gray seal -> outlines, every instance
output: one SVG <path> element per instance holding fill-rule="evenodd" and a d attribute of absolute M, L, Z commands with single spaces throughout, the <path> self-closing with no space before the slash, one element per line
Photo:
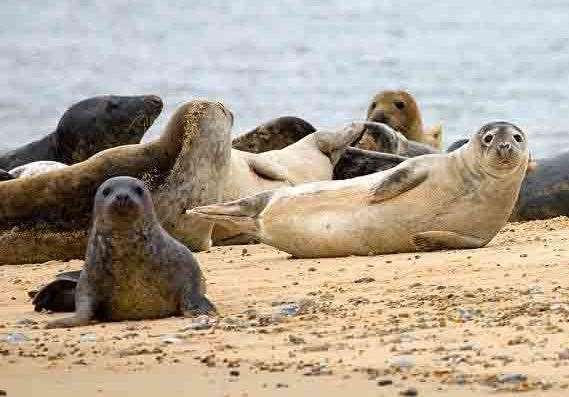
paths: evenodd
<path fill-rule="evenodd" d="M 138 143 L 144 134 L 161 112 L 163 105 L 162 100 L 156 95 L 128 96 L 107 95 L 88 98 L 75 104 L 65 111 L 58 124 L 56 129 L 42 138 L 0 155 L 0 168 L 9 170 L 24 164 L 43 160 L 60 162 L 68 165 L 80 162 L 103 150 L 117 146 Z"/>
<path fill-rule="evenodd" d="M 189 249 L 172 237 L 162 228 L 154 211 L 151 195 L 142 181 L 129 177 L 116 177 L 108 180 L 99 187 L 94 199 L 93 224 L 91 228 L 84 267 L 81 272 L 75 296 L 75 312 L 73 316 L 55 320 L 48 323 L 47 328 L 72 327 L 86 325 L 93 321 L 116 321 L 160 318 L 177 315 L 211 314 L 216 312 L 215 307 L 205 295 L 206 290 L 205 279 L 198 263 Z"/>
<path fill-rule="evenodd" d="M 313 133 L 317 130 L 311 124 L 301 118 L 289 116 L 284 116 L 269 121 L 260 125 L 251 131 L 241 134 L 233 139 L 232 144 L 233 148 L 246 152 L 257 153 L 273 150 L 280 150 L 302 139 L 308 135 Z"/>
<path fill-rule="evenodd" d="M 144 181 L 152 193 L 158 218 L 166 230 L 194 250 L 204 250 L 211 246 L 212 223 L 181 217 L 187 208 L 220 201 L 228 173 L 231 154 L 230 140 L 233 117 L 230 111 L 220 103 L 195 100 L 182 105 L 174 112 L 160 137 L 150 142 L 121 146 L 105 150 L 80 163 L 34 176 L 0 182 L 0 264 L 39 263 L 54 259 L 65 260 L 82 258 L 85 252 L 89 227 L 91 221 L 94 193 L 105 180 L 117 176 L 130 176 Z"/>

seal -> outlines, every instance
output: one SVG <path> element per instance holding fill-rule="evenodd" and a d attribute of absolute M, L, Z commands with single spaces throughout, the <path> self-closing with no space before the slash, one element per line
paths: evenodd
<path fill-rule="evenodd" d="M 385 90 L 378 93 L 373 97 L 367 111 L 367 120 L 386 124 L 403 134 L 407 139 L 428 144 L 435 148 L 440 150 L 442 143 L 442 126 L 438 125 L 428 130 L 424 130 L 422 119 L 418 104 L 412 95 L 406 91 L 402 90 Z M 366 141 L 365 136 L 358 148 L 372 150 L 365 146 Z"/>
<path fill-rule="evenodd" d="M 68 166 L 60 162 L 50 161 L 37 161 L 30 163 L 15 168 L 9 171 L 13 178 L 28 177 L 59 169 L 67 167 Z"/>
<path fill-rule="evenodd" d="M 100 184 L 108 178 L 116 176 L 130 176 L 144 181 L 153 195 L 157 215 L 164 228 L 176 238 L 194 250 L 202 250 L 210 247 L 213 224 L 180 216 L 187 208 L 221 201 L 225 182 L 229 170 L 231 129 L 233 117 L 230 111 L 220 103 L 196 100 L 181 105 L 171 117 L 160 138 L 151 142 L 122 146 L 105 150 L 83 162 L 68 167 L 31 177 L 14 179 L 0 183 L 0 264 L 36 263 L 54 259 L 66 260 L 83 257 L 87 241 L 87 233 L 92 217 L 91 211 L 94 194 Z M 33 240 L 33 249 L 29 248 Z"/>
<path fill-rule="evenodd" d="M 310 123 L 298 117 L 285 116 L 274 119 L 262 124 L 251 131 L 241 134 L 233 139 L 232 146 L 236 149 L 247 152 L 259 153 L 271 150 L 280 150 L 300 140 L 306 136 L 315 132 L 316 130 Z"/>
<path fill-rule="evenodd" d="M 143 135 L 161 112 L 163 105 L 162 100 L 156 95 L 132 96 L 124 96 L 108 95 L 94 97 L 83 100 L 73 105 L 63 114 L 55 130 L 40 139 L 8 152 L 0 156 L 0 168 L 9 170 L 24 164 L 43 160 L 60 162 L 66 164 L 74 164 L 85 160 L 98 152 L 112 147 L 140 142 Z"/>
<path fill-rule="evenodd" d="M 75 315 L 49 322 L 47 328 L 72 327 L 86 325 L 94 320 L 105 321 L 141 320 L 179 315 L 211 314 L 216 312 L 215 307 L 205 295 L 206 290 L 205 279 L 198 263 L 189 249 L 172 237 L 162 228 L 154 210 L 151 195 L 142 181 L 129 177 L 116 177 L 108 180 L 99 187 L 94 200 L 93 221 L 83 267 L 77 286 L 75 297 Z"/>
<path fill-rule="evenodd" d="M 393 154 L 402 156 L 413 157 L 426 154 L 440 153 L 440 151 L 426 144 L 408 139 L 401 133 L 395 130 L 387 124 L 374 122 L 367 122 L 364 124 L 365 128 L 360 139 L 354 145 L 355 147 L 366 150 Z"/>
<path fill-rule="evenodd" d="M 349 180 L 317 182 L 265 192 L 238 201 L 195 208 L 189 212 L 215 222 L 232 224 L 257 237 L 263 242 L 299 257 L 334 257 L 448 249 L 478 248 L 488 243 L 507 222 L 514 207 L 528 165 L 529 155 L 525 133 L 513 124 L 502 122 L 494 122 L 486 125 L 473 135 L 468 144 L 453 153 L 428 155 L 412 158 L 389 170 Z"/>
<path fill-rule="evenodd" d="M 522 184 L 520 195 L 513 212 L 510 221 L 525 221 L 547 219 L 562 216 L 569 216 L 569 152 L 565 152 L 550 158 L 531 161 L 528 169 L 528 173 Z M 457 150 L 464 145 L 464 140 L 462 139 L 453 143 L 448 149 L 449 152 Z"/>
<path fill-rule="evenodd" d="M 352 123 L 337 131 L 320 130 L 309 135 L 297 142 L 280 150 L 273 150 L 256 154 L 233 149 L 231 155 L 231 164 L 223 196 L 223 201 L 231 201 L 264 191 L 286 186 L 293 186 L 308 182 L 332 179 L 334 167 L 347 147 L 360 137 L 367 123 Z M 251 238 L 222 226 L 214 227 L 213 240 L 214 245 L 246 244 L 251 242 Z"/>

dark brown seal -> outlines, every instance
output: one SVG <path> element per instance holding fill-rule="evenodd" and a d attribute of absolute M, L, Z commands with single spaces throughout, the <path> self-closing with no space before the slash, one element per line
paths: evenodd
<path fill-rule="evenodd" d="M 129 144 L 138 143 L 144 134 L 161 112 L 163 105 L 162 100 L 155 95 L 133 96 L 124 96 L 109 95 L 90 98 L 79 102 L 70 107 L 62 116 L 55 131 L 38 140 L 8 152 L 0 156 L 0 168 L 8 170 L 31 162 L 44 160 L 60 162 L 68 165 L 83 161 L 98 152 L 112 147 Z"/>
<path fill-rule="evenodd" d="M 205 222 L 193 222 L 181 214 L 187 209 L 205 203 L 213 203 L 221 200 L 230 160 L 230 131 L 233 120 L 232 113 L 219 103 L 204 101 L 193 101 L 183 105 L 174 113 L 160 138 L 152 142 L 123 146 L 106 150 L 83 162 L 58 170 L 26 178 L 21 178 L 0 183 L 0 264 L 35 263 L 55 259 L 63 260 L 84 257 L 94 195 L 99 185 L 108 178 L 116 176 L 130 176 L 143 180 L 152 193 L 158 217 L 164 228 L 176 238 L 196 251 L 210 247 L 212 224 Z"/>
<path fill-rule="evenodd" d="M 251 131 L 242 134 L 233 139 L 232 145 L 234 149 L 255 153 L 260 153 L 271 150 L 280 150 L 300 140 L 306 136 L 317 130 L 308 122 L 298 117 L 285 116 L 274 119 L 262 124 Z"/>
<path fill-rule="evenodd" d="M 189 249 L 172 237 L 162 228 L 154 211 L 151 196 L 142 181 L 129 177 L 116 177 L 108 180 L 99 187 L 94 200 L 93 223 L 90 233 L 85 263 L 79 279 L 75 296 L 75 316 L 50 321 L 48 328 L 72 327 L 90 324 L 92 320 L 107 321 L 138 320 L 171 316 L 215 313 L 215 308 L 205 295 L 205 280 L 199 265 Z"/>

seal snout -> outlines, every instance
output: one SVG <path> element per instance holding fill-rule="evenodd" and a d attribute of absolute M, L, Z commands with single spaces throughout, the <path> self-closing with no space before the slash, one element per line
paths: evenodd
<path fill-rule="evenodd" d="M 154 95 L 149 95 L 144 98 L 144 102 L 145 106 L 151 114 L 152 113 L 160 113 L 163 107 L 163 103 L 162 99 L 158 96 Z"/>

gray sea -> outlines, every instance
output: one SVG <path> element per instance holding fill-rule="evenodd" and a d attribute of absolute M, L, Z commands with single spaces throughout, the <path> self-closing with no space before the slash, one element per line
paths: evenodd
<path fill-rule="evenodd" d="M 511 121 L 528 130 L 534 154 L 540 158 L 569 148 L 569 2 L 565 0 L 479 0 L 471 2 L 457 0 L 353 1 L 259 1 L 192 0 L 188 1 L 114 0 L 85 1 L 3 0 L 0 7 L 0 148 L 15 147 L 53 130 L 63 111 L 76 101 L 91 96 L 110 93 L 126 95 L 152 93 L 162 96 L 167 106 L 145 139 L 158 135 L 168 116 L 179 103 L 199 96 L 223 101 L 236 114 L 235 132 L 245 131 L 276 116 L 291 115 L 301 116 L 318 127 L 334 127 L 364 117 L 367 104 L 375 91 L 392 88 L 406 88 L 418 98 L 426 124 L 444 123 L 446 144 L 473 132 L 484 123 L 497 119 Z"/>

